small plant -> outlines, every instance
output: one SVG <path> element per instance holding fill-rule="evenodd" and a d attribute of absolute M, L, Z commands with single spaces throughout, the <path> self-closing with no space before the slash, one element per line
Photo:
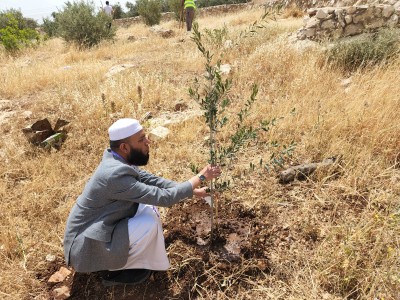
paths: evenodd
<path fill-rule="evenodd" d="M 7 13 L 2 17 L 6 17 L 7 21 L 4 23 L 4 27 L 0 28 L 0 42 L 4 47 L 7 52 L 14 54 L 23 48 L 35 45 L 40 41 L 40 37 L 37 31 L 33 29 L 29 28 L 22 28 L 20 23 L 13 13 Z"/>
<path fill-rule="evenodd" d="M 64 10 L 57 13 L 56 21 L 59 35 L 66 41 L 74 44 L 81 48 L 89 48 L 98 44 L 103 40 L 111 40 L 115 35 L 115 28 L 113 27 L 109 28 L 111 18 L 102 12 L 97 12 L 93 3 L 87 3 L 82 1 L 80 2 L 66 2 Z"/>
<path fill-rule="evenodd" d="M 146 25 L 151 26 L 159 24 L 161 19 L 162 3 L 160 0 L 139 0 L 136 2 L 137 8 L 137 10 L 140 16 L 143 18 Z"/>
<path fill-rule="evenodd" d="M 225 24 L 222 28 L 218 28 L 210 30 L 211 29 L 206 29 L 204 30 L 206 39 L 212 44 L 219 48 L 223 46 L 228 37 L 228 29 L 226 25 Z"/>
<path fill-rule="evenodd" d="M 224 166 L 228 170 L 241 149 L 245 148 L 250 145 L 251 141 L 257 141 L 260 131 L 269 131 L 271 125 L 274 125 L 274 121 L 261 121 L 255 126 L 251 125 L 248 119 L 251 114 L 251 110 L 258 93 L 258 87 L 256 83 L 252 85 L 250 97 L 236 114 L 229 113 L 227 110 L 231 102 L 229 94 L 232 84 L 232 80 L 228 78 L 223 80 L 220 70 L 221 60 L 217 60 L 216 65 L 213 65 L 213 55 L 204 46 L 202 40 L 202 36 L 198 29 L 197 22 L 193 27 L 194 31 L 193 40 L 206 60 L 205 66 L 206 70 L 205 83 L 202 85 L 196 77 L 195 82 L 195 86 L 189 89 L 189 93 L 192 98 L 200 104 L 204 111 L 204 118 L 209 130 L 209 164 Z M 210 184 L 211 206 L 211 235 L 210 240 L 213 240 L 212 236 L 214 220 L 214 192 L 221 192 L 229 187 L 230 182 L 225 175 L 223 179 L 212 180 Z M 271 164 L 283 164 L 283 160 L 285 155 L 291 154 L 294 144 L 291 147 L 283 150 L 279 155 L 271 158 Z M 197 167 L 192 164 L 191 167 L 192 171 L 198 171 Z M 229 131 L 228 136 L 224 135 L 224 131 Z M 279 147 L 278 142 L 275 142 L 274 146 Z M 250 168 L 254 169 L 254 165 L 250 163 Z M 218 218 L 217 209 L 216 211 L 216 218 Z M 262 159 L 260 163 L 262 166 Z"/>
<path fill-rule="evenodd" d="M 372 34 L 363 34 L 348 41 L 338 41 L 328 52 L 328 62 L 333 66 L 341 69 L 346 72 L 350 72 L 376 65 L 380 63 L 384 63 L 399 55 L 400 51 L 399 45 L 400 43 L 400 30 L 396 29 L 384 29 Z"/>

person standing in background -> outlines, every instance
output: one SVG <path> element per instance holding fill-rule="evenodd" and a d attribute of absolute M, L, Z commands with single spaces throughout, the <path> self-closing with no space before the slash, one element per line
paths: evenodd
<path fill-rule="evenodd" d="M 109 1 L 105 1 L 106 5 L 103 9 L 106 15 L 110 17 L 111 19 L 110 23 L 108 25 L 109 30 L 111 27 L 114 11 L 112 6 L 109 3 Z"/>
<path fill-rule="evenodd" d="M 196 6 L 194 0 L 182 0 L 182 2 L 181 3 L 184 8 L 186 13 L 185 14 L 186 20 L 187 32 L 190 32 L 191 30 L 195 12 Z"/>

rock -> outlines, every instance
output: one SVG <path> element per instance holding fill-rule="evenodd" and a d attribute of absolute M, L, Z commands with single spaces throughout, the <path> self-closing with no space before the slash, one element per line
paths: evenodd
<path fill-rule="evenodd" d="M 61 300 L 68 299 L 70 296 L 70 288 L 64 285 L 59 288 L 54 289 L 52 292 L 52 294 L 54 298 L 54 300 Z"/>
<path fill-rule="evenodd" d="M 174 110 L 175 112 L 179 111 L 183 111 L 188 109 L 188 105 L 185 103 L 183 102 L 179 102 L 175 104 Z"/>
<path fill-rule="evenodd" d="M 161 140 L 166 138 L 170 132 L 171 131 L 167 128 L 162 126 L 159 126 L 155 128 L 149 133 L 149 138 L 154 141 L 156 141 Z"/>
<path fill-rule="evenodd" d="M 224 48 L 227 49 L 232 48 L 233 46 L 233 41 L 231 40 L 226 40 L 224 43 Z"/>
<path fill-rule="evenodd" d="M 319 9 L 316 14 L 315 17 L 319 19 L 327 19 L 329 15 L 327 11 L 328 10 L 323 9 Z"/>
<path fill-rule="evenodd" d="M 128 37 L 127 40 L 131 42 L 133 42 L 137 40 L 138 39 L 134 36 L 132 35 Z"/>
<path fill-rule="evenodd" d="M 31 112 L 33 111 L 25 111 L 22 113 L 22 117 L 26 120 L 30 119 L 33 113 Z"/>
<path fill-rule="evenodd" d="M 221 74 L 225 74 L 226 75 L 230 73 L 231 69 L 231 65 L 229 64 L 223 64 L 222 66 L 221 64 L 219 70 Z"/>
<path fill-rule="evenodd" d="M 300 180 L 304 180 L 305 179 L 310 175 L 318 168 L 330 166 L 336 162 L 336 158 L 326 158 L 328 159 L 324 159 L 322 162 L 316 163 L 312 163 L 299 165 L 291 167 L 283 171 L 279 174 L 279 182 L 282 184 L 286 184 L 296 179 Z"/>
<path fill-rule="evenodd" d="M 56 256 L 51 254 L 48 254 L 46 257 L 46 261 L 50 262 L 54 262 L 56 260 Z"/>
<path fill-rule="evenodd" d="M 386 5 L 383 9 L 382 12 L 382 16 L 386 18 L 387 18 L 391 17 L 395 10 L 393 6 Z"/>
<path fill-rule="evenodd" d="M 318 26 L 320 24 L 320 20 L 316 18 L 313 18 L 309 19 L 309 20 L 305 26 L 306 29 L 310 28 L 314 28 Z"/>
<path fill-rule="evenodd" d="M 346 24 L 348 24 L 352 23 L 352 16 L 351 15 L 347 15 L 344 17 Z"/>
<path fill-rule="evenodd" d="M 354 14 L 357 10 L 358 9 L 354 6 L 350 6 L 352 7 L 347 8 L 347 13 L 351 15 L 352 14 Z"/>
<path fill-rule="evenodd" d="M 362 33 L 364 28 L 362 24 L 349 24 L 344 30 L 344 36 L 350 36 Z"/>
<path fill-rule="evenodd" d="M 306 37 L 309 38 L 313 38 L 315 36 L 316 32 L 316 28 L 308 28 L 310 29 L 306 29 L 305 32 L 304 31 Z"/>
<path fill-rule="evenodd" d="M 181 112 L 166 112 L 161 115 L 157 117 L 155 117 L 149 120 L 150 127 L 153 128 L 160 126 L 168 127 L 169 125 L 174 124 L 181 123 L 185 121 L 193 119 L 204 114 L 205 113 L 201 110 L 188 110 L 183 113 Z"/>
<path fill-rule="evenodd" d="M 48 282 L 51 283 L 58 283 L 64 281 L 68 275 L 69 276 L 71 273 L 72 272 L 68 269 L 64 267 L 61 267 L 60 270 L 55 273 L 49 278 Z"/>
<path fill-rule="evenodd" d="M 323 21 L 321 25 L 321 28 L 324 29 L 334 29 L 336 26 L 334 21 L 332 20 L 325 20 L 327 21 Z"/>
<path fill-rule="evenodd" d="M 350 77 L 342 80 L 341 81 L 341 86 L 346 87 L 348 87 L 352 82 L 352 78 Z"/>
<path fill-rule="evenodd" d="M 135 65 L 129 64 L 122 64 L 120 65 L 116 65 L 110 68 L 108 72 L 105 75 L 105 77 L 109 78 L 121 72 L 126 70 L 127 69 L 135 67 Z"/>

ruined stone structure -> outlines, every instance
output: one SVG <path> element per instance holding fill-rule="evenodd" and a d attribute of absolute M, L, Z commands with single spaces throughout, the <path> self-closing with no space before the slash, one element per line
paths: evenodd
<path fill-rule="evenodd" d="M 400 1 L 392 5 L 381 4 L 373 5 L 361 5 L 345 7 L 335 7 L 313 8 L 307 10 L 308 15 L 304 20 L 305 26 L 297 32 L 297 38 L 301 40 L 306 39 L 316 40 L 329 39 L 334 39 L 342 37 L 351 36 L 366 32 L 370 32 L 382 27 L 400 27 Z"/>
<path fill-rule="evenodd" d="M 350 6 L 369 5 L 386 4 L 391 5 L 395 5 L 396 2 L 399 2 L 399 0 L 253 0 L 254 3 L 259 4 L 263 4 L 269 6 L 275 6 L 288 7 L 294 5 L 305 10 L 309 8 L 324 7 L 345 7 Z"/>

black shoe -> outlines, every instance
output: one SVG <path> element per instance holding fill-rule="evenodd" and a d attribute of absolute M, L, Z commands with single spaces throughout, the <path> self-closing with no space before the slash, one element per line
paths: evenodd
<path fill-rule="evenodd" d="M 135 285 L 143 282 L 148 279 L 152 272 L 151 270 L 143 269 L 123 269 L 125 270 L 112 271 L 108 271 L 103 277 L 102 282 L 104 286 L 125 285 Z"/>

